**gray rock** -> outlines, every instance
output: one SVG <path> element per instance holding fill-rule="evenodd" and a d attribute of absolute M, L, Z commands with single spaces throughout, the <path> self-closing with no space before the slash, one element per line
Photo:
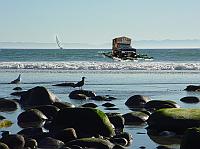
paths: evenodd
<path fill-rule="evenodd" d="M 190 96 L 186 96 L 188 97 L 184 97 L 179 100 L 186 103 L 196 103 L 200 102 L 200 99 L 198 97 Z"/>
<path fill-rule="evenodd" d="M 55 95 L 44 87 L 40 86 L 36 86 L 38 87 L 35 87 L 27 91 L 23 94 L 21 96 L 20 101 L 22 106 L 25 107 L 33 107 L 43 105 L 50 105 L 54 103 L 54 102 L 58 102 L 59 100 Z"/>
<path fill-rule="evenodd" d="M 80 100 L 90 98 L 92 98 L 96 96 L 95 93 L 91 92 L 93 91 L 83 90 L 74 90 L 76 91 L 72 91 L 69 95 L 69 98 L 74 99 Z"/>
<path fill-rule="evenodd" d="M 7 135 L 1 138 L 0 142 L 4 143 L 11 149 L 23 149 L 25 144 L 25 141 L 23 136 L 21 135 L 15 134 L 11 134 L 13 135 Z"/>
<path fill-rule="evenodd" d="M 15 101 L 2 98 L 0 100 L 0 112 L 4 112 L 15 111 L 17 108 L 17 103 Z"/>
<path fill-rule="evenodd" d="M 131 96 L 125 103 L 125 105 L 129 107 L 130 108 L 140 108 L 144 107 L 145 104 L 149 101 L 150 101 L 150 98 L 146 96 L 140 95 L 133 95 L 135 96 Z"/>

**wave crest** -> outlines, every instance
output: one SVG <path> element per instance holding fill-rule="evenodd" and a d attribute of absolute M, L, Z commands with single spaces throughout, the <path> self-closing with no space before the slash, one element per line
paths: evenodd
<path fill-rule="evenodd" d="M 190 62 L 186 63 L 180 62 L 98 62 L 78 61 L 72 61 L 68 62 L 0 62 L 0 69 L 22 69 L 41 70 L 112 70 L 147 70 L 151 71 L 160 70 L 160 71 L 165 70 L 192 70 L 199 71 L 200 69 L 200 62 Z"/>

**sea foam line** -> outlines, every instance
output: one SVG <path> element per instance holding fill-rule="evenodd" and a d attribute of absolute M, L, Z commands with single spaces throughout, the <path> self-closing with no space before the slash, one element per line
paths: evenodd
<path fill-rule="evenodd" d="M 158 71 L 167 70 L 192 70 L 199 71 L 200 69 L 200 62 L 150 62 L 98 62 L 78 61 L 72 61 L 68 62 L 0 62 L 0 69 L 23 69 L 42 70 L 112 70 L 142 70 L 153 71 L 160 70 Z"/>

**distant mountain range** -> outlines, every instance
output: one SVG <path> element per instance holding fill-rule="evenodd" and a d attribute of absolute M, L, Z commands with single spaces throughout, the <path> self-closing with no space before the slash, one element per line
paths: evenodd
<path fill-rule="evenodd" d="M 173 40 L 168 39 L 164 40 L 144 40 L 132 41 L 132 47 L 137 48 L 160 48 L 200 48 L 200 39 L 186 40 Z M 6 48 L 17 48 L 30 49 L 34 48 L 41 49 L 47 48 L 48 49 L 54 49 L 58 48 L 56 44 L 57 43 L 49 43 L 31 42 L 0 42 L 0 47 L 1 49 Z M 70 48 L 75 49 L 80 48 L 84 49 L 91 48 L 97 49 L 95 48 L 104 49 L 111 49 L 112 46 L 111 42 L 107 42 L 109 43 L 96 44 L 78 43 L 61 43 L 63 48 Z"/>

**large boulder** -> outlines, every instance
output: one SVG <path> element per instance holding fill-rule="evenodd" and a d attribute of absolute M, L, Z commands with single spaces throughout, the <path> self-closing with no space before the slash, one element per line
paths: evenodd
<path fill-rule="evenodd" d="M 150 101 L 150 98 L 148 96 L 138 95 L 133 95 L 135 96 L 131 96 L 125 103 L 125 105 L 129 107 L 130 108 L 140 108 L 144 107 L 145 104 L 149 101 Z"/>
<path fill-rule="evenodd" d="M 181 144 L 180 149 L 196 149 L 200 147 L 200 127 L 198 128 L 191 128 L 186 131 L 181 141 Z"/>
<path fill-rule="evenodd" d="M 53 120 L 50 129 L 51 130 L 63 129 L 68 128 L 74 128 L 76 131 L 78 136 L 81 135 L 95 136 L 97 135 L 108 136 L 112 136 L 114 135 L 114 131 L 113 126 L 110 122 L 108 118 L 105 113 L 97 109 L 91 108 L 65 108 L 67 109 L 62 109 L 59 111 L 58 111 L 57 115 Z"/>
<path fill-rule="evenodd" d="M 43 113 L 48 119 L 50 119 L 54 118 L 59 110 L 59 108 L 53 105 L 42 105 L 40 106 L 34 107 L 34 109 L 37 109 Z"/>
<path fill-rule="evenodd" d="M 22 93 L 20 101 L 22 106 L 25 107 L 32 107 L 42 105 L 50 105 L 54 103 L 55 102 L 59 101 L 59 99 L 51 92 L 44 87 L 40 86 L 36 86 L 38 87 L 35 87 L 27 91 L 23 94 Z"/>
<path fill-rule="evenodd" d="M 75 90 L 73 91 L 69 94 L 69 98 L 74 99 L 82 100 L 83 99 L 92 98 L 96 96 L 95 93 L 91 92 L 93 91 L 83 90 Z"/>
<path fill-rule="evenodd" d="M 156 111 L 150 115 L 148 120 L 147 121 L 150 129 L 155 129 L 160 131 L 164 130 L 173 131 L 177 133 L 181 133 L 181 134 L 188 128 L 195 127 L 199 127 L 200 125 L 200 109 L 190 109 L 172 108 L 167 108 L 165 109 L 161 109 Z"/>

